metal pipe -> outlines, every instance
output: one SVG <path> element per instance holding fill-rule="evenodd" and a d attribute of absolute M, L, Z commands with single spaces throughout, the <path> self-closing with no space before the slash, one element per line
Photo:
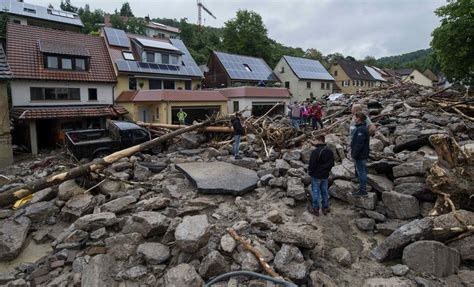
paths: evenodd
<path fill-rule="evenodd" d="M 269 276 L 254 272 L 248 271 L 232 271 L 234 272 L 229 272 L 218 276 L 207 283 L 206 283 L 205 287 L 209 287 L 216 283 L 224 280 L 230 277 L 239 276 L 244 276 L 255 277 L 269 281 L 273 282 L 274 283 L 282 285 L 286 287 L 297 287 L 297 285 L 291 282 L 286 281 L 282 279 L 274 278 Z"/>

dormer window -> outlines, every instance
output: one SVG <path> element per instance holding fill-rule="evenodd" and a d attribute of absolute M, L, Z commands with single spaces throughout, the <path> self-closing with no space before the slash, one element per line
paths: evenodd
<path fill-rule="evenodd" d="M 170 60 L 170 55 L 168 54 L 161 54 L 162 65 L 163 64 L 169 64 Z"/>
<path fill-rule="evenodd" d="M 44 61 L 44 68 L 47 69 L 68 70 L 83 71 L 87 71 L 88 69 L 90 54 L 88 50 L 85 46 L 62 42 L 57 42 L 53 40 L 39 40 L 38 42 L 39 50 L 42 52 Z"/>
<path fill-rule="evenodd" d="M 45 55 L 44 67 L 47 69 L 67 70 L 84 71 L 88 70 L 88 63 L 86 58 L 73 57 L 69 56 L 51 55 Z"/>
<path fill-rule="evenodd" d="M 153 52 L 146 52 L 146 62 L 150 63 L 154 63 L 155 61 L 155 53 Z"/>
<path fill-rule="evenodd" d="M 54 56 L 47 56 L 47 61 L 46 68 L 57 69 L 59 68 L 58 57 Z"/>

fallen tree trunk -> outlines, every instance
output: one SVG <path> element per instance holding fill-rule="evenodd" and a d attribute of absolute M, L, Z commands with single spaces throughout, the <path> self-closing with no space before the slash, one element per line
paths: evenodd
<path fill-rule="evenodd" d="M 429 136 L 425 136 L 412 140 L 411 140 L 401 144 L 396 145 L 393 149 L 393 153 L 398 153 L 406 149 L 406 150 L 415 151 L 424 146 L 430 144 L 429 140 Z"/>
<path fill-rule="evenodd" d="M 450 211 L 454 212 L 458 209 L 469 209 L 469 205 L 474 196 L 474 163 L 474 158 L 470 152 L 460 147 L 454 139 L 446 135 L 433 135 L 428 139 L 438 154 L 438 160 L 428 171 L 426 180 L 431 189 L 437 196 L 435 206 L 429 215 L 434 216 Z"/>
<path fill-rule="evenodd" d="M 174 130 L 181 129 L 189 127 L 190 126 L 183 125 L 163 124 L 147 123 L 141 122 L 137 122 L 138 125 L 143 127 L 152 128 L 162 128 Z M 210 132 L 230 133 L 234 132 L 233 128 L 229 127 L 222 126 L 209 126 L 201 128 L 203 131 Z"/>
<path fill-rule="evenodd" d="M 134 154 L 154 147 L 175 137 L 184 133 L 202 128 L 214 121 L 214 119 L 210 119 L 201 123 L 186 127 L 138 145 L 133 146 L 123 150 L 118 151 L 103 158 L 73 168 L 66 172 L 61 173 L 37 180 L 15 188 L 0 193 L 0 206 L 2 207 L 7 206 L 22 198 L 38 191 L 61 183 L 68 180 L 86 175 L 90 173 L 103 168 L 117 161 L 122 158 L 130 156 Z"/>

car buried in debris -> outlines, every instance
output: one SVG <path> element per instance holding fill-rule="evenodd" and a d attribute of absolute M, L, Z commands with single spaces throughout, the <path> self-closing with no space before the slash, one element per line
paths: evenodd
<path fill-rule="evenodd" d="M 66 144 L 68 152 L 78 160 L 85 158 L 91 159 L 103 157 L 117 151 L 151 140 L 151 135 L 147 130 L 135 124 L 135 123 L 119 121 L 108 121 L 106 129 L 94 129 L 71 131 L 66 133 Z"/>

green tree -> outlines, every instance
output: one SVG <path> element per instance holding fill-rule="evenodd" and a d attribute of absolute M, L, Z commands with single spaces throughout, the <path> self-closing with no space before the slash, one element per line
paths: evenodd
<path fill-rule="evenodd" d="M 70 12 L 77 13 L 78 10 L 79 9 L 71 4 L 71 0 L 65 0 L 64 2 L 61 0 L 60 7 L 61 10 Z"/>
<path fill-rule="evenodd" d="M 121 16 L 119 14 L 115 13 L 110 16 L 110 24 L 111 24 L 113 28 L 124 30 L 128 29 L 127 28 L 127 26 L 125 22 Z"/>
<path fill-rule="evenodd" d="M 270 62 L 272 53 L 269 48 L 270 44 L 270 40 L 267 35 L 267 30 L 260 15 L 252 11 L 244 10 L 239 10 L 236 15 L 236 17 L 226 22 L 223 31 L 223 46 L 226 51 L 239 54 L 263 58 L 265 61 Z"/>
<path fill-rule="evenodd" d="M 120 11 L 120 16 L 130 17 L 134 17 L 134 15 L 131 8 L 130 4 L 128 2 L 124 2 L 126 3 L 123 3 L 121 8 Z"/>
<path fill-rule="evenodd" d="M 375 58 L 376 57 L 370 56 L 366 56 L 361 62 L 365 64 L 366 65 L 372 66 L 376 66 L 376 62 L 377 62 Z"/>
<path fill-rule="evenodd" d="M 94 32 L 99 32 L 100 28 L 104 21 L 104 13 L 102 10 L 98 9 L 91 11 L 89 6 L 90 5 L 86 4 L 83 9 L 82 7 L 78 9 L 78 13 L 84 25 L 82 31 L 87 34 L 90 34 Z"/>
<path fill-rule="evenodd" d="M 327 66 L 327 60 L 321 52 L 316 49 L 312 48 L 305 50 L 305 57 L 311 59 L 319 61 L 323 66 Z"/>
<path fill-rule="evenodd" d="M 133 17 L 129 17 L 126 24 L 126 31 L 137 34 L 144 35 L 145 33 L 145 21 L 143 18 Z"/>
<path fill-rule="evenodd" d="M 441 25 L 434 30 L 432 34 L 433 38 L 431 43 L 435 56 L 448 80 L 454 82 L 460 82 L 471 85 L 474 84 L 474 1 L 470 0 L 448 0 L 448 4 L 442 7 L 438 8 L 435 12 L 437 16 L 441 17 Z"/>

